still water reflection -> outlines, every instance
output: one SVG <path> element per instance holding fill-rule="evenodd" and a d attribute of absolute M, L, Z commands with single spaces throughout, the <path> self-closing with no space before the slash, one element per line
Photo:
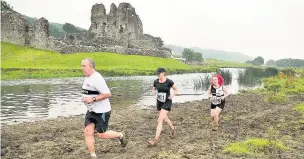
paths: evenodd
<path fill-rule="evenodd" d="M 1 86 L 1 123 L 15 123 L 32 121 L 49 118 L 55 118 L 61 116 L 66 116 L 83 114 L 86 112 L 86 108 L 81 101 L 81 89 L 83 78 L 67 78 L 63 79 L 26 80 L 14 81 L 2 81 Z M 135 76 L 131 77 L 109 77 L 105 78 L 108 85 L 111 90 L 113 96 L 110 100 L 113 108 L 120 109 L 132 105 L 139 108 L 152 108 L 155 104 L 155 98 L 151 92 L 151 87 L 156 77 L 154 76 Z M 195 95 L 175 96 L 173 103 L 205 99 L 207 95 L 204 89 L 197 90 L 194 86 L 195 82 L 194 81 L 201 77 L 210 76 L 212 75 L 209 73 L 195 73 L 191 74 L 173 75 L 167 77 L 175 82 L 181 93 L 192 94 L 202 94 L 200 95 Z M 247 88 L 255 88 L 259 86 L 258 84 L 249 87 L 244 84 L 240 85 L 238 80 L 238 72 L 244 70 L 238 69 L 228 69 L 232 76 L 232 80 L 227 86 L 232 93 L 237 93 L 240 89 Z"/>

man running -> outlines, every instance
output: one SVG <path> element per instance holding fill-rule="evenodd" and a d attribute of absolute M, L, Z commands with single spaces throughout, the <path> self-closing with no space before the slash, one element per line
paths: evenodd
<path fill-rule="evenodd" d="M 104 79 L 100 73 L 95 70 L 95 63 L 91 58 L 87 58 L 81 61 L 83 74 L 86 76 L 84 80 L 82 88 L 83 88 L 84 94 L 83 101 L 88 110 L 85 116 L 84 126 L 85 124 L 84 132 L 86 144 L 90 153 L 92 158 L 97 158 L 95 153 L 94 142 L 95 142 L 94 137 L 94 129 L 95 129 L 99 138 L 103 139 L 118 138 L 120 141 L 122 147 L 126 146 L 128 141 L 125 132 L 117 132 L 108 130 L 108 123 L 110 118 L 111 112 L 111 107 L 109 99 L 112 95 Z"/>
<path fill-rule="evenodd" d="M 177 88 L 173 81 L 170 79 L 166 78 L 166 70 L 163 68 L 159 68 L 155 71 L 158 77 L 154 82 L 152 90 L 153 94 L 157 93 L 157 109 L 159 113 L 159 116 L 157 122 L 157 127 L 155 136 L 153 140 L 148 141 L 151 146 L 155 145 L 159 142 L 160 136 L 162 129 L 163 122 L 166 122 L 171 129 L 172 131 L 170 136 L 175 137 L 176 133 L 176 130 L 171 121 L 168 117 L 168 112 L 171 111 L 172 101 L 172 100 L 174 96 L 177 92 Z M 173 88 L 175 93 L 171 94 L 170 93 L 170 89 Z"/>
<path fill-rule="evenodd" d="M 224 84 L 224 80 L 221 75 L 217 74 L 218 75 L 213 76 L 211 81 L 211 85 L 208 90 L 209 100 L 210 98 L 211 104 L 211 118 L 213 121 L 213 126 L 212 130 L 217 132 L 219 124 L 220 116 L 221 111 L 224 109 L 225 103 L 225 98 L 230 94 L 227 88 L 223 86 Z"/>

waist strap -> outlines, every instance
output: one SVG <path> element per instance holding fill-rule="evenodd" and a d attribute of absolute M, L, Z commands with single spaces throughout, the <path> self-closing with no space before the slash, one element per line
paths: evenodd
<path fill-rule="evenodd" d="M 83 89 L 83 93 L 81 94 L 94 95 L 98 95 L 101 94 L 97 91 L 95 91 Z"/>

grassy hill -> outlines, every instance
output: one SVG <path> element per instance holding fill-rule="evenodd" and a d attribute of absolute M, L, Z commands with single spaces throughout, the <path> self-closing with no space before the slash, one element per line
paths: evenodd
<path fill-rule="evenodd" d="M 62 54 L 55 52 L 43 50 L 22 46 L 1 42 L 1 50 L 2 54 L 1 59 L 1 63 L 2 79 L 34 78 L 66 77 L 77 77 L 82 76 L 80 61 L 88 56 L 96 61 L 96 69 L 107 76 L 136 75 L 153 75 L 156 68 L 161 67 L 167 68 L 169 73 L 174 74 L 192 72 L 212 72 L 218 69 L 215 67 L 209 67 L 191 66 L 170 58 L 163 58 L 147 56 L 131 55 L 127 55 L 105 52 L 84 53 L 68 54 Z"/>
<path fill-rule="evenodd" d="M 247 55 L 240 53 L 234 52 L 230 52 L 218 50 L 204 49 L 197 47 L 193 47 L 189 49 L 191 49 L 195 51 L 195 52 L 199 52 L 203 54 L 203 58 L 210 58 L 220 60 L 228 61 L 239 62 L 243 63 L 248 60 L 253 60 L 253 57 L 251 57 Z M 175 56 L 176 55 L 182 55 L 182 53 L 184 49 L 183 47 L 172 45 L 167 45 L 165 46 L 171 48 Z"/>

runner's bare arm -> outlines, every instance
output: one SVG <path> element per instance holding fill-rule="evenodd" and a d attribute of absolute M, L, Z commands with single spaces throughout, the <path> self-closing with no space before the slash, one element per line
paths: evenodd
<path fill-rule="evenodd" d="M 227 97 L 231 94 L 228 88 L 223 86 L 224 95 L 223 98 L 226 98 Z"/>
<path fill-rule="evenodd" d="M 112 97 L 112 94 L 110 93 L 106 94 L 101 94 L 97 96 L 96 97 L 96 101 L 101 100 L 102 100 Z"/>
<path fill-rule="evenodd" d="M 153 85 L 152 90 L 153 91 L 157 90 L 156 89 Z"/>
<path fill-rule="evenodd" d="M 156 90 L 156 89 L 153 85 L 152 92 L 155 96 Z"/>
<path fill-rule="evenodd" d="M 172 89 L 173 87 L 174 93 L 173 95 L 175 96 L 178 92 L 178 89 L 176 85 L 177 84 L 173 84 Z"/>
<path fill-rule="evenodd" d="M 95 97 L 96 99 L 96 101 L 103 100 L 111 97 L 113 95 L 110 93 L 106 94 L 101 94 Z M 92 97 L 85 97 L 83 100 L 83 102 L 88 103 L 93 103 L 94 102 L 94 98 Z"/>

